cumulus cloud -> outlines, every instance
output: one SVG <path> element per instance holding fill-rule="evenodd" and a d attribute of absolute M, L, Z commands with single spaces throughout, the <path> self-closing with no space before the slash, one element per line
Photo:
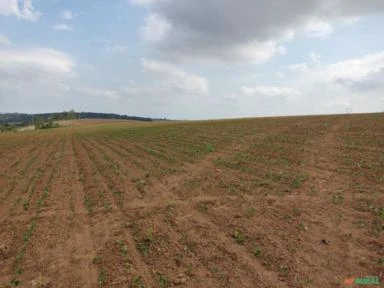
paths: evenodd
<path fill-rule="evenodd" d="M 24 112 L 39 111 L 41 112 L 53 109 L 54 110 L 58 109 L 58 99 L 63 99 L 62 95 L 66 94 L 70 91 L 70 87 L 67 82 L 75 79 L 75 71 L 76 63 L 69 55 L 61 51 L 47 48 L 11 49 L 0 49 L 0 99 L 2 111 L 15 111 Z"/>
<path fill-rule="evenodd" d="M 63 23 L 57 23 L 59 24 L 55 24 L 51 27 L 53 27 L 53 29 L 61 31 L 72 31 L 74 30 L 73 26 Z"/>
<path fill-rule="evenodd" d="M 45 48 L 34 48 L 36 49 L 16 50 L 0 50 L 0 74 L 3 81 L 16 81 L 31 82 L 37 80 L 42 80 L 56 76 L 59 77 L 67 77 L 73 75 L 73 68 L 75 67 L 75 63 L 69 55 L 57 50 Z"/>
<path fill-rule="evenodd" d="M 183 70 L 169 63 L 151 60 L 143 59 L 142 60 L 143 69 L 148 72 L 156 75 L 161 80 L 163 85 L 173 89 L 177 89 L 184 93 L 190 94 L 203 95 L 209 93 L 208 81 L 204 78 L 194 74 L 186 72 Z"/>
<path fill-rule="evenodd" d="M 76 16 L 69 10 L 62 10 L 60 13 L 60 17 L 65 20 L 71 20 Z"/>
<path fill-rule="evenodd" d="M 32 4 L 32 0 L 26 0 L 22 1 L 18 0 L 1 0 L 0 3 L 0 15 L 11 16 L 15 16 L 20 19 L 26 20 L 32 22 L 37 22 L 42 14 L 40 11 L 35 10 Z"/>
<path fill-rule="evenodd" d="M 149 43 L 155 44 L 164 41 L 168 33 L 171 29 L 172 25 L 165 18 L 158 14 L 153 13 L 146 17 L 145 21 L 145 25 L 141 28 L 141 35 L 144 40 Z"/>
<path fill-rule="evenodd" d="M 321 74 L 325 77 L 338 84 L 346 87 L 361 90 L 384 89 L 384 52 L 381 53 L 369 54 L 364 57 L 344 60 L 330 65 L 323 70 Z"/>
<path fill-rule="evenodd" d="M 334 31 L 332 22 L 347 19 L 351 19 L 368 14 L 384 11 L 384 0 L 336 0 L 332 1 L 314 0 L 309 1 L 295 0 L 290 1 L 282 0 L 247 0 L 231 1 L 213 0 L 209 1 L 203 0 L 131 0 L 131 4 L 142 5 L 147 5 L 150 11 L 145 24 L 141 29 L 143 40 L 156 50 L 161 52 L 165 55 L 181 59 L 207 59 L 223 61 L 245 62 L 249 61 L 258 62 L 267 60 L 280 52 L 277 48 L 283 42 L 288 40 L 301 31 L 310 37 L 325 37 Z"/>

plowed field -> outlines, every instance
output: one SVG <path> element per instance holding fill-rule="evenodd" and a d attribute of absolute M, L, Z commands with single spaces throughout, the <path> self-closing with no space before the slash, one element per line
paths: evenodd
<path fill-rule="evenodd" d="M 0 287 L 277 287 L 343 287 L 344 280 L 351 277 L 382 276 L 384 271 L 384 114 L 265 118 L 217 121 L 148 123 L 95 121 L 78 121 L 72 126 L 48 130 L 0 134 Z"/>

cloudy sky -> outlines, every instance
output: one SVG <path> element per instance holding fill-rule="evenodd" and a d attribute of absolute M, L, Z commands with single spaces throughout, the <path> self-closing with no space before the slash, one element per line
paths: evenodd
<path fill-rule="evenodd" d="M 73 109 L 77 111 L 111 112 L 123 114 L 180 119 L 197 119 L 279 115 L 367 112 L 384 111 L 384 0 L 378 0 L 193 0 L 17 0 L 0 0 L 0 112 L 49 112 Z"/>

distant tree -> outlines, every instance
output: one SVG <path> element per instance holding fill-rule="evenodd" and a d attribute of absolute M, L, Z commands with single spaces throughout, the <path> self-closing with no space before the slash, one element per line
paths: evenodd
<path fill-rule="evenodd" d="M 58 124 L 53 121 L 53 119 L 49 119 L 39 118 L 35 121 L 35 130 L 42 129 L 58 128 Z"/>
<path fill-rule="evenodd" d="M 68 111 L 67 118 L 69 120 L 75 119 L 77 118 L 77 114 L 76 114 L 75 110 L 72 109 Z"/>

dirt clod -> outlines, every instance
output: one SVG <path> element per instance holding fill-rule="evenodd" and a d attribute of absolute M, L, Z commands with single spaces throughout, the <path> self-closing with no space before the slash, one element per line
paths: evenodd
<path fill-rule="evenodd" d="M 177 277 L 177 278 L 174 282 L 175 285 L 182 285 L 186 283 L 187 283 L 188 279 L 188 278 L 184 273 L 180 273 Z"/>
<path fill-rule="evenodd" d="M 325 239 L 323 239 L 321 240 L 322 244 L 329 245 L 329 241 Z"/>
<path fill-rule="evenodd" d="M 50 284 L 51 282 L 47 277 L 43 276 L 40 274 L 37 278 L 31 281 L 32 287 L 33 288 L 46 288 L 50 287 Z"/>

